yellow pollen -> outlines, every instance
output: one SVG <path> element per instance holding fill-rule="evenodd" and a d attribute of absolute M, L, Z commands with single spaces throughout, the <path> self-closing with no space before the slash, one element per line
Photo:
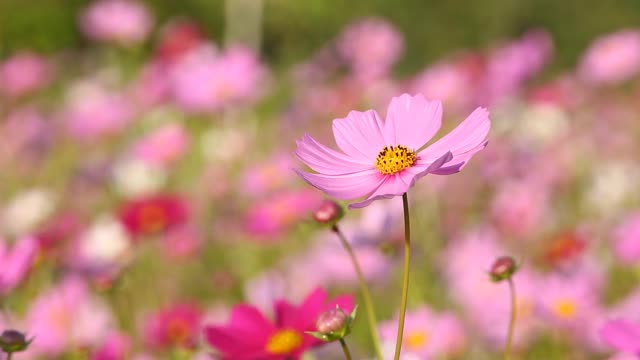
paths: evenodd
<path fill-rule="evenodd" d="M 397 146 L 385 146 L 379 153 L 376 159 L 375 167 L 384 175 L 391 175 L 413 166 L 417 158 L 416 153 L 404 146 L 399 145 Z"/>
<path fill-rule="evenodd" d="M 557 301 L 553 305 L 553 310 L 555 314 L 562 318 L 567 319 L 573 318 L 577 312 L 577 308 L 575 302 L 567 299 L 562 299 Z"/>
<path fill-rule="evenodd" d="M 429 337 L 427 333 L 423 331 L 416 331 L 408 334 L 404 339 L 404 343 L 405 347 L 409 350 L 417 351 L 422 349 L 427 343 L 429 339 Z"/>
<path fill-rule="evenodd" d="M 276 355 L 282 355 L 289 354 L 298 349 L 302 345 L 303 339 L 302 335 L 298 332 L 294 330 L 288 329 L 284 329 L 276 332 L 269 340 L 266 346 L 266 351 L 271 354 Z"/>

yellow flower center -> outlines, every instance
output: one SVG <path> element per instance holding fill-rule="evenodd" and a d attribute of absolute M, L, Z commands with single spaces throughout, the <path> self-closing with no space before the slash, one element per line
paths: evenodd
<path fill-rule="evenodd" d="M 377 157 L 375 166 L 383 175 L 391 175 L 413 166 L 417 158 L 416 153 L 404 146 L 399 145 L 397 146 L 385 146 L 379 153 Z"/>
<path fill-rule="evenodd" d="M 288 329 L 284 329 L 276 332 L 269 340 L 266 346 L 266 351 L 271 354 L 276 355 L 280 355 L 289 354 L 296 350 L 302 345 L 303 339 L 302 335 L 298 332 L 294 330 Z"/>
<path fill-rule="evenodd" d="M 567 299 L 562 299 L 555 302 L 553 306 L 553 310 L 557 316 L 562 317 L 560 318 L 568 319 L 572 318 L 576 315 L 577 309 L 575 302 Z"/>
<path fill-rule="evenodd" d="M 404 344 L 406 349 L 415 351 L 420 350 L 426 345 L 429 340 L 429 337 L 427 333 L 423 331 L 416 331 L 408 334 L 404 339 Z"/>

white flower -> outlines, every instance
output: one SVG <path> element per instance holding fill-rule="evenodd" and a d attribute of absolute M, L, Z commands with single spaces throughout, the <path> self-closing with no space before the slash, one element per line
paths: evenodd
<path fill-rule="evenodd" d="M 18 194 L 11 200 L 4 210 L 2 222 L 7 232 L 12 235 L 19 236 L 24 235 L 32 230 L 53 212 L 55 205 L 55 195 L 49 190 L 36 188 Z"/>
<path fill-rule="evenodd" d="M 151 165 L 141 160 L 133 158 L 127 158 L 115 164 L 113 171 L 114 180 L 117 191 L 123 195 L 131 197 L 154 192 L 158 190 L 164 186 L 166 182 L 166 173 L 162 168 Z"/>

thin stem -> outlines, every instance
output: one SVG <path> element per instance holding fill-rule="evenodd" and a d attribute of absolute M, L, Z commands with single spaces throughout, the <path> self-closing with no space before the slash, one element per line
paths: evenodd
<path fill-rule="evenodd" d="M 504 360 L 508 360 L 510 357 L 515 327 L 517 311 L 517 303 L 515 285 L 511 276 L 508 281 L 510 291 L 511 305 L 511 312 L 508 333 L 507 341 L 504 354 Z"/>
<path fill-rule="evenodd" d="M 11 360 L 12 358 L 12 354 L 13 354 L 12 352 L 8 352 L 7 355 L 7 360 Z"/>
<path fill-rule="evenodd" d="M 372 298 L 365 279 L 358 261 L 349 243 L 344 235 L 336 224 L 332 226 L 332 230 L 338 237 L 342 245 L 349 256 L 353 266 L 356 272 L 369 324 L 369 328 L 377 359 L 383 360 L 382 351 L 378 334 L 376 317 L 373 305 Z"/>
<path fill-rule="evenodd" d="M 407 304 L 409 281 L 410 257 L 410 224 L 408 198 L 407 193 L 403 193 L 403 200 L 404 222 L 405 230 L 404 253 L 403 283 L 401 303 L 399 319 L 395 352 L 394 360 L 399 360 L 402 346 L 405 317 Z"/>
<path fill-rule="evenodd" d="M 339 341 L 345 355 L 346 360 L 351 360 L 352 358 L 350 352 L 346 343 L 344 339 L 342 337 Z"/>

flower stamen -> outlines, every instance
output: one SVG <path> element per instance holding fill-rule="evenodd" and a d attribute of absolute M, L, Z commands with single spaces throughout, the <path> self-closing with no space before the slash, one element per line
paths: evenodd
<path fill-rule="evenodd" d="M 415 152 L 402 145 L 398 145 L 396 146 L 385 146 L 377 155 L 375 167 L 384 175 L 391 175 L 413 166 L 417 158 L 417 156 Z"/>

